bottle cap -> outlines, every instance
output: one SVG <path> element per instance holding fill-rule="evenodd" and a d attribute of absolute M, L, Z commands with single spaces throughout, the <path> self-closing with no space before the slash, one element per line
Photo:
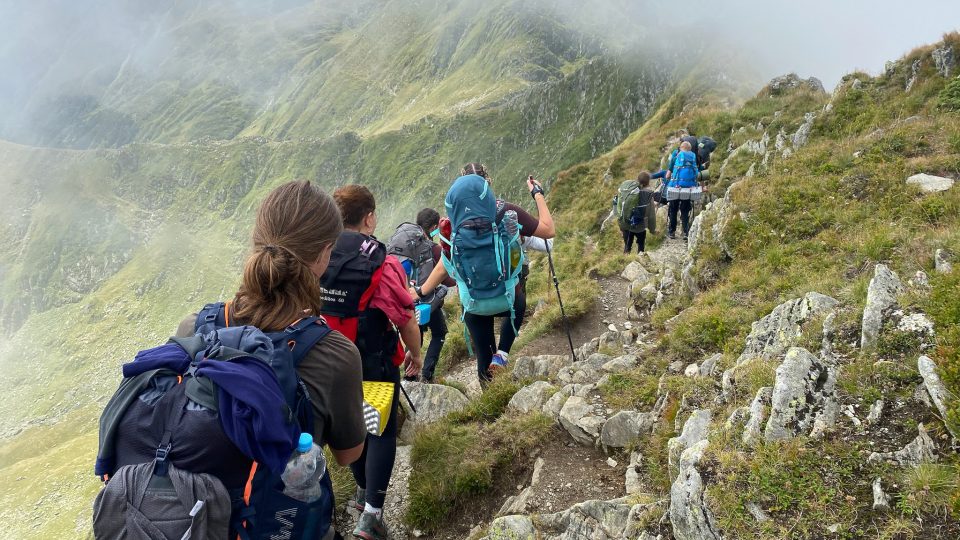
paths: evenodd
<path fill-rule="evenodd" d="M 305 452 L 309 451 L 313 443 L 313 436 L 309 433 L 301 433 L 298 443 L 297 448 L 298 452 Z"/>

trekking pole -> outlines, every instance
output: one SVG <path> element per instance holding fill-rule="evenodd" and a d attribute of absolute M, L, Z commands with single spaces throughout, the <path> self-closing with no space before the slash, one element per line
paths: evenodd
<path fill-rule="evenodd" d="M 576 353 L 574 348 L 567 318 L 566 318 L 559 287 L 559 282 L 554 265 L 549 241 L 544 242 L 548 259 L 549 267 L 555 287 L 565 331 L 568 337 L 568 341 L 574 363 L 577 361 Z"/>
<path fill-rule="evenodd" d="M 414 414 L 417 414 L 417 410 L 413 403 L 411 399 L 404 388 L 401 381 L 401 383 L 398 383 L 400 387 L 400 389 L 402 393 L 406 399 Z"/>

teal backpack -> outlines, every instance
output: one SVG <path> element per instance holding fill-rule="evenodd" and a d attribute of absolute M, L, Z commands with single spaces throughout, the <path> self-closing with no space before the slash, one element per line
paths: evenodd
<path fill-rule="evenodd" d="M 472 174 L 459 177 L 452 185 L 445 197 L 445 206 L 451 225 L 450 239 L 441 237 L 450 247 L 449 254 L 443 253 L 442 261 L 449 275 L 456 280 L 464 312 L 480 315 L 496 315 L 510 311 L 512 321 L 515 315 L 513 309 L 516 288 L 522 271 L 524 256 L 520 241 L 520 226 L 498 215 L 497 200 L 486 179 L 478 175 Z"/>

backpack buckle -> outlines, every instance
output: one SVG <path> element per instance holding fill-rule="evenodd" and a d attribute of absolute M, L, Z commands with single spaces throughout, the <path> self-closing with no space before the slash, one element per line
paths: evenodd
<path fill-rule="evenodd" d="M 164 445 L 162 444 L 157 448 L 155 456 L 155 465 L 154 474 L 158 476 L 166 476 L 168 473 L 168 457 L 172 447 L 171 443 L 167 443 Z"/>

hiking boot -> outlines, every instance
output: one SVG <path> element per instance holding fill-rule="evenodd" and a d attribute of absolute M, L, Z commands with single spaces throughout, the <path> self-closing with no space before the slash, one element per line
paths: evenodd
<path fill-rule="evenodd" d="M 383 520 L 382 513 L 364 512 L 359 519 L 357 524 L 353 532 L 354 537 L 366 540 L 386 540 L 388 536 L 388 530 Z"/>
<path fill-rule="evenodd" d="M 667 236 L 668 236 L 669 239 L 676 239 L 676 236 L 674 232 L 668 232 Z"/>
<path fill-rule="evenodd" d="M 493 356 L 489 368 L 491 375 L 495 375 L 501 371 L 505 369 L 508 363 L 508 353 L 498 350 Z"/>
<path fill-rule="evenodd" d="M 352 508 L 359 511 L 363 511 L 365 507 L 365 489 L 363 488 L 357 487 L 356 493 L 354 498 L 347 501 L 347 507 Z"/>

